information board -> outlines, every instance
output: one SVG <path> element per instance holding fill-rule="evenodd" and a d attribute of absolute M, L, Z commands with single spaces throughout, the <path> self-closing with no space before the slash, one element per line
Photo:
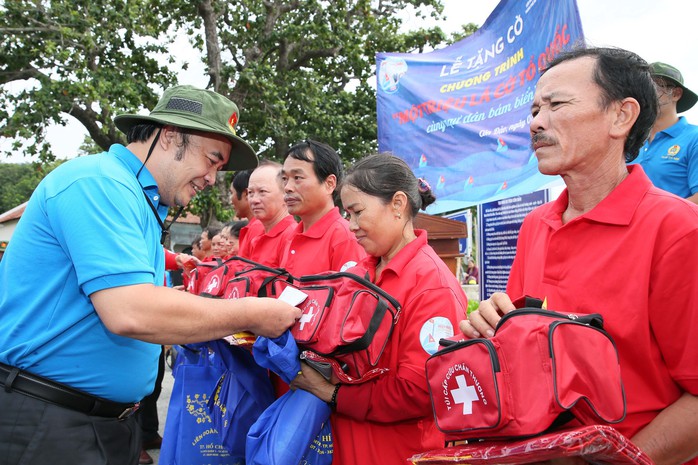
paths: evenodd
<path fill-rule="evenodd" d="M 485 203 L 478 206 L 479 240 L 480 292 L 481 300 L 487 299 L 495 292 L 505 292 L 510 270 L 515 256 L 518 234 L 525 216 L 535 208 L 547 202 L 549 197 L 548 190 L 541 190 L 529 194 L 517 196 Z"/>

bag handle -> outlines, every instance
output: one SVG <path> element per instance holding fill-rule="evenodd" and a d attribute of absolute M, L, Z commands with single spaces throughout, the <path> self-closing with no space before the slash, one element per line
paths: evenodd
<path fill-rule="evenodd" d="M 351 279 L 375 292 L 381 296 L 396 309 L 397 313 L 399 314 L 401 310 L 401 305 L 395 298 L 373 283 L 369 280 L 355 274 L 347 272 L 335 272 L 333 273 L 301 276 L 298 280 L 299 282 L 304 283 L 309 281 L 328 280 L 347 278 Z"/>
<path fill-rule="evenodd" d="M 580 316 L 574 315 L 575 316 L 570 315 L 570 319 L 574 321 L 594 327 L 598 329 L 603 329 L 603 315 L 596 313 L 592 314 L 578 315 Z"/>
<path fill-rule="evenodd" d="M 247 258 L 239 256 L 234 256 L 225 261 L 225 263 L 229 263 L 233 261 L 243 262 L 251 266 L 250 268 L 238 271 L 235 272 L 235 277 L 239 277 L 254 271 L 263 271 L 273 275 L 265 278 L 259 288 L 258 297 L 268 297 L 266 290 L 267 285 L 277 278 L 284 277 L 287 282 L 291 283 L 298 280 L 283 268 L 273 268 Z"/>
<path fill-rule="evenodd" d="M 496 323 L 495 334 L 505 322 L 514 317 L 517 317 L 528 314 L 532 314 L 544 316 L 554 319 L 567 320 L 594 327 L 603 330 L 603 316 L 597 313 L 585 314 L 565 313 L 533 307 L 532 308 L 525 307 L 521 308 L 518 308 L 503 315 L 501 319 Z"/>
<path fill-rule="evenodd" d="M 232 261 L 239 261 L 251 265 L 251 268 L 243 270 L 236 272 L 236 276 L 245 273 L 256 270 L 260 270 L 268 272 L 274 274 L 279 275 L 283 275 L 288 276 L 290 283 L 298 278 L 293 277 L 289 272 L 282 268 L 273 268 L 252 260 L 239 256 L 234 256 L 225 261 L 226 264 Z"/>
<path fill-rule="evenodd" d="M 291 275 L 287 271 L 278 269 L 281 272 L 272 276 L 269 276 L 263 280 L 261 285 L 257 294 L 258 297 L 268 297 L 267 292 L 267 286 L 276 279 L 284 276 L 286 277 L 285 281 L 289 283 L 293 283 L 296 278 Z"/>

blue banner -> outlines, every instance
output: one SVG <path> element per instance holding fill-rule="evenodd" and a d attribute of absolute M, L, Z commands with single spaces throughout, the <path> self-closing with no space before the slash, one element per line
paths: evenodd
<path fill-rule="evenodd" d="M 584 40 L 576 0 L 502 0 L 477 33 L 449 47 L 424 54 L 378 53 L 377 58 L 377 95 L 378 141 L 380 151 L 389 151 L 404 159 L 417 175 L 430 183 L 438 200 L 426 210 L 431 214 L 451 212 L 479 203 L 533 192 L 556 179 L 539 173 L 529 137 L 530 109 L 539 72 L 554 56 Z"/>

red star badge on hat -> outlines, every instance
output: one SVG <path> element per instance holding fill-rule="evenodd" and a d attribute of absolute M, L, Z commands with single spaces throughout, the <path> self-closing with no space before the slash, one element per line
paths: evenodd
<path fill-rule="evenodd" d="M 228 122 L 230 129 L 234 131 L 232 132 L 235 132 L 235 127 L 238 121 L 238 115 L 237 113 L 233 113 L 229 119 Z"/>

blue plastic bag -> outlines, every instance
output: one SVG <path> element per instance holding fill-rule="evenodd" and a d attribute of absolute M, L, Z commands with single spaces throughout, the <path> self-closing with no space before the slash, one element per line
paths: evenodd
<path fill-rule="evenodd" d="M 208 343 L 209 348 L 213 351 L 212 357 L 216 362 L 225 367 L 225 371 L 219 379 L 209 400 L 208 409 L 214 427 L 218 432 L 222 444 L 233 457 L 244 459 L 245 455 L 245 446 L 247 433 L 251 426 L 274 400 L 274 392 L 267 370 L 257 364 L 249 350 L 232 346 L 221 340 Z"/>
<path fill-rule="evenodd" d="M 191 345 L 178 351 L 178 359 L 173 375 L 175 379 L 169 405 L 159 460 L 160 465 L 243 465 L 245 460 L 233 458 L 223 446 L 208 414 L 207 407 L 208 400 L 218 380 L 224 371 L 222 365 L 216 365 L 210 358 L 206 346 L 197 345 L 192 351 Z"/>
<path fill-rule="evenodd" d="M 300 370 L 300 359 L 298 346 L 288 330 L 277 338 L 258 337 L 253 346 L 253 355 L 256 362 L 261 366 L 269 369 L 273 371 L 277 374 L 288 384 L 292 381 Z"/>
<path fill-rule="evenodd" d="M 274 402 L 251 427 L 247 435 L 246 452 L 246 465 L 296 465 L 301 463 L 309 465 L 330 465 L 332 461 L 332 443 L 329 419 L 331 409 L 326 403 L 311 393 L 301 390 L 293 390 L 286 393 Z M 294 340 L 287 331 L 281 337 L 273 339 L 259 337 L 253 347 L 254 357 L 259 364 L 275 371 L 285 382 L 290 383 L 300 369 L 299 351 Z"/>
<path fill-rule="evenodd" d="M 324 425 L 329 423 L 330 408 L 326 403 L 311 393 L 302 390 L 288 391 L 273 403 L 251 427 L 247 436 L 247 442 L 246 461 L 247 465 L 295 465 L 300 463 L 304 456 L 310 456 L 311 447 Z M 314 465 L 331 464 L 332 454 L 321 456 L 330 460 L 321 462 L 308 462 Z"/>
<path fill-rule="evenodd" d="M 328 420 L 324 422 L 319 433 L 310 445 L 306 453 L 300 462 L 300 465 L 331 465 L 333 458 L 333 439 L 330 421 Z"/>

